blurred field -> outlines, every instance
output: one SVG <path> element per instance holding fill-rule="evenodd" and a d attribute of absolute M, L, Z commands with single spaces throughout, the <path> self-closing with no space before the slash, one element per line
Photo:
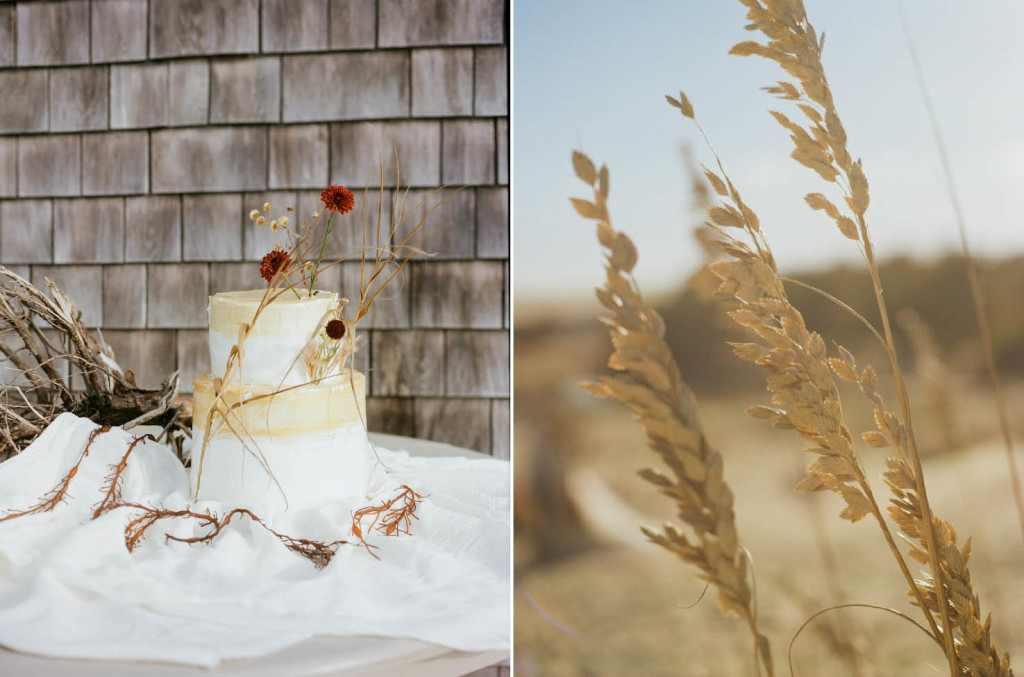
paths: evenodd
<path fill-rule="evenodd" d="M 704 586 L 681 561 L 642 540 L 637 526 L 672 519 L 672 505 L 636 476 L 636 470 L 657 462 L 645 446 L 642 432 L 622 406 L 594 399 L 576 385 L 601 373 L 609 349 L 605 332 L 594 319 L 597 302 L 586 299 L 571 307 L 539 309 L 517 307 L 515 342 L 515 451 L 516 533 L 515 670 L 521 675 L 613 675 L 632 674 L 753 675 L 752 653 L 746 629 L 719 614 L 713 591 L 697 603 Z M 743 408 L 767 399 L 756 369 L 731 358 L 721 342 L 731 331 L 686 295 L 662 303 L 684 375 L 695 386 L 709 440 L 724 454 L 726 479 L 734 488 L 740 536 L 754 557 L 761 628 L 771 639 L 778 674 L 788 674 L 787 650 L 794 633 L 813 613 L 836 603 L 855 602 L 892 607 L 918 619 L 905 594 L 905 586 L 875 524 L 869 519 L 852 525 L 837 518 L 842 502 L 832 494 L 801 496 L 791 491 L 810 458 L 798 437 L 744 416 Z M 972 343 L 969 304 L 952 291 L 945 294 L 946 310 L 938 319 L 915 296 L 952 278 L 947 289 L 954 290 L 958 268 L 945 262 L 911 265 L 905 262 L 889 266 L 907 277 L 897 309 L 912 304 L 931 325 L 951 373 L 950 391 L 955 400 L 956 449 L 945 449 L 937 413 L 925 406 L 924 384 L 911 380 L 915 424 L 925 450 L 925 473 L 934 510 L 973 541 L 972 573 L 984 614 L 991 611 L 996 645 L 1024 662 L 1024 545 L 1012 500 L 1005 457 L 987 384 L 979 375 L 980 354 Z M 833 611 L 814 621 L 794 644 L 795 675 L 947 675 L 942 650 L 909 622 L 878 610 L 858 608 Z M 1019 305 L 1024 277 L 1019 261 L 987 265 L 986 280 L 997 274 L 1001 291 L 989 306 L 1000 330 L 997 347 L 1018 447 L 1024 428 L 1024 381 L 1016 370 L 1023 361 Z M 837 337 L 886 376 L 882 361 L 856 340 L 855 330 L 831 319 L 834 313 L 810 309 L 807 323 L 829 338 Z M 840 388 L 851 429 L 866 430 L 870 412 L 858 392 Z M 859 288 L 855 272 L 827 271 L 815 282 L 846 298 Z M 871 477 L 881 473 L 883 450 L 863 450 Z M 912 354 L 904 349 L 903 360 L 912 373 Z"/>

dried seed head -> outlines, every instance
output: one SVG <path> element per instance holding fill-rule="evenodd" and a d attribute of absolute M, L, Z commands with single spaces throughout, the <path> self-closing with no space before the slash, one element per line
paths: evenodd
<path fill-rule="evenodd" d="M 259 216 L 259 211 L 256 209 L 254 209 L 250 211 L 249 218 L 252 220 L 256 220 Z"/>
<path fill-rule="evenodd" d="M 280 226 L 284 227 L 285 225 L 286 227 L 289 222 L 289 217 L 285 215 L 281 215 L 277 220 Z"/>
<path fill-rule="evenodd" d="M 257 225 L 260 226 L 266 225 L 267 221 L 265 217 L 261 216 L 257 216 L 256 221 Z"/>
<path fill-rule="evenodd" d="M 325 332 L 330 339 L 339 340 L 343 338 L 346 332 L 346 328 L 344 322 L 340 320 L 335 319 L 328 322 L 325 328 Z"/>
<path fill-rule="evenodd" d="M 270 227 L 271 231 L 276 232 L 279 230 L 279 223 L 277 219 L 270 221 Z"/>
<path fill-rule="evenodd" d="M 263 211 L 268 213 L 271 209 L 271 203 L 268 201 L 264 203 L 263 207 Z"/>

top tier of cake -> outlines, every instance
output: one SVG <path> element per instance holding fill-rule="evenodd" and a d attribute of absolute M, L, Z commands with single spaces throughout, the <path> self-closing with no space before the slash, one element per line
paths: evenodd
<path fill-rule="evenodd" d="M 335 292 L 318 291 L 311 298 L 305 290 L 285 291 L 256 314 L 265 296 L 264 290 L 250 290 L 219 293 L 210 297 L 209 312 L 209 343 L 212 377 L 223 377 L 232 348 L 238 343 L 243 323 L 252 327 L 242 346 L 241 370 L 235 369 L 230 382 L 283 386 L 299 385 L 310 380 L 302 353 L 304 346 L 338 306 L 339 300 Z"/>

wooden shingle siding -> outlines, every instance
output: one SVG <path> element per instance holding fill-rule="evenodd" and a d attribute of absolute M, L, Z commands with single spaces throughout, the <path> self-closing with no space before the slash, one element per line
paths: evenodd
<path fill-rule="evenodd" d="M 206 365 L 207 295 L 221 291 L 263 287 L 258 261 L 285 236 L 250 222 L 248 211 L 270 200 L 275 216 L 294 205 L 293 224 L 322 208 L 319 193 L 328 183 L 342 183 L 356 191 L 356 211 L 336 219 L 326 252 L 349 260 L 321 274 L 319 285 L 358 302 L 363 221 L 373 237 L 380 201 L 385 233 L 393 225 L 392 206 L 399 203 L 396 237 L 400 240 L 433 208 L 409 266 L 360 324 L 357 366 L 368 371 L 368 418 L 372 429 L 444 440 L 507 457 L 509 377 L 508 320 L 509 251 L 507 2 L 503 0 L 64 0 L 0 2 L 0 263 L 42 286 L 48 276 L 72 296 L 88 324 L 100 328 L 121 362 L 144 386 L 155 387 L 175 369 L 181 369 L 183 392 Z M 402 190 L 395 192 L 396 150 Z"/>

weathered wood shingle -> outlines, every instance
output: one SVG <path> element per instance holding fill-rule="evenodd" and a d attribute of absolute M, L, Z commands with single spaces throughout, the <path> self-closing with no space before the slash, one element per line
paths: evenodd
<path fill-rule="evenodd" d="M 272 127 L 270 131 L 269 188 L 273 189 L 292 188 L 321 188 L 327 185 L 329 162 L 329 129 L 327 125 L 289 125 L 285 126 Z"/>
<path fill-rule="evenodd" d="M 16 137 L 0 137 L 0 198 L 17 197 L 17 183 L 18 143 Z"/>
<path fill-rule="evenodd" d="M 473 110 L 473 50 L 469 48 L 455 48 L 453 49 L 418 49 L 412 51 L 412 114 L 417 117 L 471 115 Z"/>
<path fill-rule="evenodd" d="M 472 184 L 489 184 L 495 181 L 495 130 L 493 122 L 489 120 L 458 120 L 443 122 L 442 182 L 448 185 Z"/>
<path fill-rule="evenodd" d="M 172 60 L 169 65 L 169 124 L 173 126 L 198 125 L 207 123 L 209 115 L 209 88 L 210 66 L 209 61 L 205 59 Z"/>
<path fill-rule="evenodd" d="M 490 453 L 491 445 L 491 414 L 490 401 L 485 399 L 416 398 L 414 407 L 416 431 L 418 437 L 447 443 L 485 453 Z"/>
<path fill-rule="evenodd" d="M 18 156 L 19 195 L 23 197 L 40 197 L 49 196 L 62 197 L 79 195 L 81 188 L 81 138 L 77 135 L 42 135 L 19 138 Z"/>
<path fill-rule="evenodd" d="M 112 66 L 110 70 L 110 127 L 115 129 L 154 127 L 168 125 L 169 113 L 168 63 L 120 65 Z"/>
<path fill-rule="evenodd" d="M 89 4 L 87 0 L 64 0 L 56 2 L 22 2 L 17 4 L 16 30 L 17 38 L 17 65 L 47 65 L 89 63 Z"/>
<path fill-rule="evenodd" d="M 147 270 L 147 326 L 151 328 L 206 328 L 208 320 L 206 310 L 208 303 L 209 273 L 207 264 L 186 263 L 188 264 L 149 264 Z"/>
<path fill-rule="evenodd" d="M 266 128 L 238 126 L 231 127 L 193 128 L 152 131 L 152 191 L 156 193 L 255 190 L 263 189 L 266 184 Z"/>
<path fill-rule="evenodd" d="M 119 263 L 124 261 L 124 200 L 120 198 L 88 198 L 90 199 L 56 200 L 54 204 L 54 263 Z"/>
<path fill-rule="evenodd" d="M 84 195 L 118 195 L 147 193 L 149 186 L 149 139 L 146 131 L 128 131 L 107 133 L 85 134 L 82 138 L 82 191 Z"/>
<path fill-rule="evenodd" d="M 0 202 L 0 252 L 4 263 L 51 263 L 53 259 L 53 206 L 51 200 L 9 200 Z"/>
<path fill-rule="evenodd" d="M 477 212 L 476 255 L 481 258 L 509 259 L 509 194 L 507 188 L 499 187 L 492 188 L 476 188 Z"/>
<path fill-rule="evenodd" d="M 407 116 L 409 103 L 409 57 L 407 51 L 338 53 L 315 55 L 289 55 L 282 57 L 283 77 L 283 122 L 387 118 Z"/>
<path fill-rule="evenodd" d="M 277 122 L 280 118 L 280 60 L 275 57 L 249 57 L 240 59 L 227 59 L 212 61 L 210 69 L 210 124 L 228 123 Z"/>
<path fill-rule="evenodd" d="M 414 263 L 412 276 L 413 300 L 413 326 L 428 328 L 500 328 L 502 324 L 503 267 L 501 261 L 459 261 L 455 262 L 423 261 Z"/>
<path fill-rule="evenodd" d="M 330 48 L 334 50 L 371 49 L 375 48 L 377 17 L 376 0 L 330 0 L 330 21 L 329 36 Z"/>
<path fill-rule="evenodd" d="M 328 0 L 263 0 L 261 30 L 263 52 L 308 52 L 325 50 L 328 45 Z"/>
<path fill-rule="evenodd" d="M 130 262 L 165 262 L 181 260 L 181 199 L 177 196 L 145 196 L 126 198 L 125 203 L 125 261 Z"/>
<path fill-rule="evenodd" d="M 103 266 L 103 324 L 104 328 L 140 329 L 146 327 L 146 266 L 141 264 L 131 265 Z"/>
<path fill-rule="evenodd" d="M 441 147 L 441 130 L 439 121 L 382 122 L 369 125 L 362 123 L 335 124 L 331 126 L 331 182 L 359 187 L 381 185 L 379 167 L 383 164 L 383 185 L 391 187 L 396 183 L 395 153 L 398 155 L 399 173 L 398 180 L 402 186 L 440 186 Z"/>
<path fill-rule="evenodd" d="M 150 58 L 159 58 L 200 55 L 254 53 L 259 50 L 259 0 L 150 0 L 149 53 Z"/>
<path fill-rule="evenodd" d="M 444 396 L 444 331 L 418 331 L 374 330 L 373 335 L 372 351 L 375 365 L 382 365 L 371 372 L 372 391 L 375 396 Z"/>
<path fill-rule="evenodd" d="M 504 0 L 379 0 L 379 46 L 384 47 L 502 43 L 504 30 Z"/>
<path fill-rule="evenodd" d="M 148 0 L 91 0 L 91 59 L 93 63 L 136 61 L 146 59 L 147 26 Z"/>
<path fill-rule="evenodd" d="M 509 394 L 509 347 L 507 333 L 500 331 L 454 331 L 446 331 L 446 394 L 455 397 L 486 397 L 507 398 Z"/>
<path fill-rule="evenodd" d="M 40 132 L 48 130 L 48 71 L 43 69 L 0 70 L 0 91 L 4 92 L 0 99 L 0 133 Z"/>
<path fill-rule="evenodd" d="M 49 126 L 50 131 L 62 132 L 105 129 L 108 124 L 108 69 L 104 67 L 88 67 L 86 68 L 59 68 L 50 70 L 49 85 L 49 103 L 50 107 Z"/>
<path fill-rule="evenodd" d="M 182 247 L 182 258 L 187 261 L 205 261 L 240 260 L 242 255 L 242 233 L 240 217 L 242 210 L 242 202 L 240 194 L 187 195 L 183 198 L 182 221 L 183 242 Z"/>
<path fill-rule="evenodd" d="M 474 114 L 482 116 L 508 116 L 508 77 L 507 50 L 503 47 L 482 47 L 475 50 L 474 84 Z"/>

